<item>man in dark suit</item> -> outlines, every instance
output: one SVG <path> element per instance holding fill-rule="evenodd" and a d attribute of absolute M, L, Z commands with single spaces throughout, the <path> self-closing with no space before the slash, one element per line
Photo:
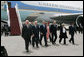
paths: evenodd
<path fill-rule="evenodd" d="M 69 25 L 69 33 L 71 36 L 70 40 L 69 41 L 71 44 L 71 40 L 74 45 L 74 34 L 76 31 L 74 25 L 74 23 L 72 23 L 70 27 Z"/>
<path fill-rule="evenodd" d="M 55 41 L 56 43 L 57 35 L 57 28 L 56 21 L 53 21 L 53 23 L 50 27 L 50 32 L 52 36 L 52 44 L 56 44 Z M 55 39 L 54 37 L 55 35 Z"/>
<path fill-rule="evenodd" d="M 1 26 L 1 35 L 2 37 L 4 31 L 3 28 L 5 27 Z"/>
<path fill-rule="evenodd" d="M 63 38 L 62 37 L 62 26 L 63 28 L 62 23 L 59 28 L 60 32 L 59 39 L 60 37 L 59 42 L 60 44 Z"/>
<path fill-rule="evenodd" d="M 38 44 L 39 40 L 39 27 L 37 23 L 37 21 L 35 21 L 35 23 L 33 27 L 32 26 L 33 33 L 32 42 L 33 48 L 35 45 L 36 42 L 36 47 L 39 48 Z"/>
<path fill-rule="evenodd" d="M 8 36 L 9 28 L 8 24 L 5 24 L 4 27 L 5 32 L 5 36 Z"/>
<path fill-rule="evenodd" d="M 60 32 L 59 39 L 60 37 L 59 42 L 60 44 L 62 40 L 64 37 L 64 45 L 66 45 L 66 38 L 68 38 L 67 35 L 66 29 L 64 23 L 60 26 Z"/>
<path fill-rule="evenodd" d="M 43 36 L 44 38 L 46 48 L 48 45 L 47 44 L 47 40 L 46 36 L 47 30 L 45 23 L 45 21 L 43 21 L 43 23 L 40 27 L 40 45 L 42 45 L 42 41 L 41 43 Z"/>
<path fill-rule="evenodd" d="M 30 41 L 29 40 L 30 44 L 32 44 L 32 40 L 33 28 L 34 25 L 32 21 L 30 24 L 30 28 L 32 32 L 29 33 L 31 34 Z"/>
<path fill-rule="evenodd" d="M 22 36 L 25 41 L 25 48 L 28 53 L 29 51 L 29 43 L 31 34 L 30 31 L 31 33 L 30 25 L 28 20 L 27 19 L 24 25 L 23 24 L 22 32 Z"/>

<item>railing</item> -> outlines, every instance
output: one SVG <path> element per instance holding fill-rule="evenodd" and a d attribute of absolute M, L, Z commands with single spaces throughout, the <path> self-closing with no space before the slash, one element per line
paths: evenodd
<path fill-rule="evenodd" d="M 10 28 L 10 18 L 9 13 L 8 4 L 6 2 L 7 9 L 8 21 L 8 25 Z"/>
<path fill-rule="evenodd" d="M 16 3 L 15 7 L 18 18 L 20 29 L 21 32 L 22 30 L 22 24 L 19 11 L 18 9 L 18 5 Z"/>

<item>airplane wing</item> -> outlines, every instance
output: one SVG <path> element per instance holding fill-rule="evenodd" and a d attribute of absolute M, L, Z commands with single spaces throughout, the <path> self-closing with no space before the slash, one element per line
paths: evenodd
<path fill-rule="evenodd" d="M 62 15 L 58 15 L 50 17 L 52 19 L 58 21 L 56 22 L 60 24 L 63 23 L 69 24 L 73 22 L 77 25 L 78 28 L 80 24 L 83 26 L 83 14 L 60 14 Z"/>

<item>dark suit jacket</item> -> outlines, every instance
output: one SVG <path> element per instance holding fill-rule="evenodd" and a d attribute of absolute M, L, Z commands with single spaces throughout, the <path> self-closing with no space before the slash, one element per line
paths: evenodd
<path fill-rule="evenodd" d="M 60 26 L 60 33 L 59 38 L 69 38 L 67 36 L 67 32 L 63 33 L 63 28 L 64 27 Z M 66 29 L 66 28 L 65 27 L 65 29 Z"/>
<path fill-rule="evenodd" d="M 35 25 L 30 24 L 30 27 L 31 31 L 30 33 L 32 36 L 33 32 L 33 26 Z"/>
<path fill-rule="evenodd" d="M 4 26 L 4 31 L 7 32 L 9 31 L 9 27 L 6 23 Z"/>
<path fill-rule="evenodd" d="M 51 25 L 50 28 L 50 32 L 53 33 L 57 33 L 57 25 L 53 26 L 55 25 Z"/>
<path fill-rule="evenodd" d="M 22 30 L 22 37 L 27 40 L 29 40 L 31 35 L 31 31 L 32 32 L 29 24 L 29 28 L 27 28 L 27 27 L 24 23 Z"/>
<path fill-rule="evenodd" d="M 42 25 L 40 27 L 40 32 L 44 34 L 45 36 L 47 32 L 46 24 L 45 27 Z"/>
<path fill-rule="evenodd" d="M 33 31 L 32 32 L 34 35 L 34 37 L 39 37 L 39 25 L 36 25 L 36 28 L 34 25 L 32 28 Z"/>
<path fill-rule="evenodd" d="M 76 31 L 75 27 L 69 26 L 69 34 L 74 35 L 74 31 L 75 33 Z"/>

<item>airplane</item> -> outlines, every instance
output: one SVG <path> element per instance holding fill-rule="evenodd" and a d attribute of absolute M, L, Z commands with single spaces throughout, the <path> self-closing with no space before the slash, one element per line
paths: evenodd
<path fill-rule="evenodd" d="M 72 22 L 76 23 L 77 26 L 79 26 L 80 22 L 83 26 L 83 20 L 82 22 L 83 18 L 83 7 L 76 7 L 80 5 L 78 4 L 75 5 L 76 2 L 74 1 L 67 1 L 69 2 L 63 1 L 55 1 L 57 3 L 54 3 L 54 1 L 7 1 L 7 2 L 11 2 L 11 7 L 15 7 L 15 5 L 17 5 L 20 15 L 22 23 L 25 19 L 29 19 L 29 21 L 31 21 L 38 20 L 39 22 L 45 20 L 46 21 L 53 22 L 53 20 L 57 20 L 55 21 L 60 24 L 60 23 L 64 23 L 69 24 Z"/>

